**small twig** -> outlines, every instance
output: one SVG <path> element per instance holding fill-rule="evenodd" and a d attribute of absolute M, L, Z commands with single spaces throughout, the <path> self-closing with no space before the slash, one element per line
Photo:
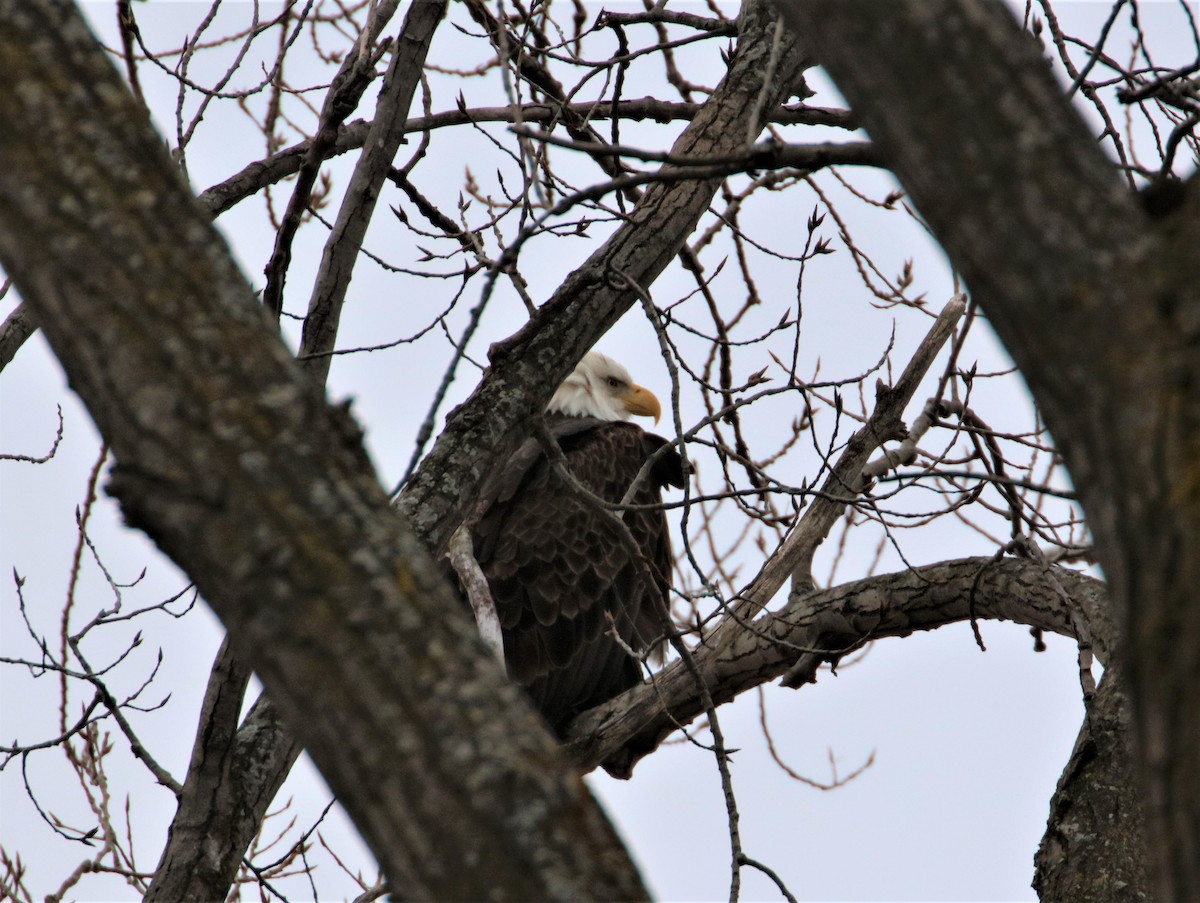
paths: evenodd
<path fill-rule="evenodd" d="M 780 892 L 789 903 L 797 903 L 796 897 L 791 893 L 782 879 L 776 872 L 766 865 L 743 854 L 740 858 L 740 864 L 745 866 L 754 868 L 762 873 L 772 881 Z"/>
<path fill-rule="evenodd" d="M 400 0 L 386 0 L 379 6 L 373 8 L 371 19 L 374 33 L 364 30 L 354 51 L 348 54 L 332 83 L 326 97 L 316 135 L 307 146 L 286 212 L 277 234 L 275 246 L 265 270 L 266 282 L 262 296 L 264 307 L 278 320 L 283 309 L 283 294 L 287 271 L 291 261 L 293 241 L 311 201 L 313 192 L 321 166 L 336 144 L 340 126 L 357 105 L 362 95 L 375 76 L 374 40 L 397 9 Z"/>
<path fill-rule="evenodd" d="M 141 742 L 121 710 L 122 706 L 114 697 L 81 653 L 77 638 L 71 638 L 70 643 L 72 651 L 87 673 L 89 682 L 94 686 L 109 712 L 130 744 L 130 752 L 150 770 L 157 782 L 168 789 L 178 798 L 182 792 L 182 785 L 162 766 L 158 763 Z"/>
<path fill-rule="evenodd" d="M 53 458 L 57 452 L 63 438 L 64 430 L 64 422 L 61 405 L 56 405 L 58 421 L 57 431 L 50 450 L 45 455 L 37 457 L 15 454 L 0 453 L 0 460 L 16 461 L 37 464 L 44 464 Z"/>

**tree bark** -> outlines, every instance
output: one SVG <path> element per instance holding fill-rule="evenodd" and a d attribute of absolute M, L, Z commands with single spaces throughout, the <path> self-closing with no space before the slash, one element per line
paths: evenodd
<path fill-rule="evenodd" d="M 36 324 L 32 314 L 25 304 L 19 304 L 0 325 L 0 370 L 6 367 L 26 340 L 36 331 Z"/>
<path fill-rule="evenodd" d="M 1200 193 L 1195 179 L 1178 211 L 1153 222 L 1103 154 L 1053 78 L 1033 38 L 1023 33 L 1003 3 L 971 0 L 909 0 L 886 4 L 857 0 L 777 0 L 780 7 L 831 74 L 964 278 L 1020 368 L 1063 453 L 1084 506 L 1124 633 L 1123 667 L 1130 684 L 1158 895 L 1165 900 L 1200 900 L 1200 672 L 1200 554 L 1200 480 L 1196 480 L 1195 454 L 1200 445 L 1200 254 Z"/>
<path fill-rule="evenodd" d="M 187 778 L 146 900 L 209 900 L 226 898 L 247 848 L 259 831 L 265 812 L 302 750 L 267 695 L 262 693 L 239 728 L 237 720 L 245 675 L 226 642 L 214 663 Z M 392 61 L 375 107 L 376 139 L 363 138 L 370 149 L 371 167 L 360 166 L 339 214 L 339 224 L 348 221 L 365 224 L 379 191 L 379 184 L 403 136 L 408 108 L 423 66 L 431 38 L 445 11 L 445 4 L 436 0 L 411 7 L 392 50 Z M 335 276 L 323 275 L 319 283 L 333 287 L 336 301 L 319 306 L 317 317 L 329 326 L 317 332 L 332 340 L 354 261 L 341 259 Z M 336 247 L 344 254 L 353 245 L 354 256 L 363 236 L 350 227 L 337 233 Z M 318 356 L 305 361 L 315 384 L 323 387 L 330 357 Z M 376 10 L 376 34 L 395 10 Z M 324 157 L 317 153 L 309 162 L 314 182 Z M 329 143 L 337 132 L 329 122 L 324 152 L 334 153 Z M 239 703 L 230 709 L 217 703 L 236 697 Z M 344 98 L 330 98 L 325 107 L 345 104 Z M 302 345 L 301 358 L 314 351 Z M 330 94 L 339 91 L 337 78 Z M 367 54 L 375 46 L 364 42 Z"/>
<path fill-rule="evenodd" d="M 110 489 L 130 523 L 142 527 L 192 578 L 227 626 L 235 652 L 252 666 L 379 859 L 396 892 L 412 899 L 637 899 L 647 895 L 617 836 L 517 688 L 506 682 L 421 544 L 390 507 L 346 414 L 316 398 L 203 213 L 188 192 L 152 128 L 72 6 L 62 0 L 0 0 L 0 122 L 0 256 L 116 457 Z"/>
<path fill-rule="evenodd" d="M 1044 903 L 1082 903 L 1110 899 L 1145 901 L 1154 899 L 1151 888 L 1142 807 L 1131 742 L 1133 733 L 1132 715 L 1124 683 L 1116 666 L 1110 666 L 1088 704 L 1085 721 L 1051 803 L 1049 826 L 1036 855 L 1033 885 Z"/>
<path fill-rule="evenodd" d="M 227 638 L 220 649 L 209 680 L 189 769 L 162 855 L 144 899 L 145 903 L 221 900 L 227 897 L 247 848 L 257 834 L 267 810 L 301 750 L 297 741 L 280 725 L 265 695 L 259 698 L 240 727 L 238 719 L 250 671 L 239 662 Z M 290 741 L 278 744 L 277 736 Z"/>

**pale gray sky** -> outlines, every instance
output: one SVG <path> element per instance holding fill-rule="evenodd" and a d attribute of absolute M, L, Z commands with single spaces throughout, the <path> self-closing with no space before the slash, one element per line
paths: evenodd
<path fill-rule="evenodd" d="M 980 653 L 967 626 L 875 645 L 862 661 L 797 692 L 767 686 L 763 697 L 777 747 L 791 767 L 817 780 L 828 780 L 830 755 L 844 774 L 875 754 L 873 767 L 844 788 L 825 792 L 793 782 L 771 761 L 762 738 L 758 693 L 719 710 L 730 747 L 747 854 L 775 869 L 803 900 L 1031 900 L 1032 856 L 1044 828 L 1050 796 L 1083 717 L 1074 647 L 1054 636 L 1040 655 L 1023 627 L 984 623 L 988 653 Z M 97 436 L 40 336 L 32 339 L 0 377 L 0 452 L 44 454 L 56 430 L 55 404 L 62 405 L 66 434 L 55 459 L 41 467 L 0 461 L 0 656 L 35 657 L 18 610 L 13 568 L 25 579 L 24 596 L 34 627 L 55 641 L 75 544 L 74 514 L 97 456 Z M 726 899 L 730 867 L 724 803 L 713 755 L 678 743 L 644 760 L 629 783 L 596 776 L 590 779 L 661 900 Z M 165 666 L 144 701 L 170 703 L 137 721 L 143 741 L 176 777 L 185 773 L 198 706 L 221 632 L 212 615 L 201 605 L 180 622 L 159 614 L 107 630 L 92 648 L 99 661 L 144 629 L 146 641 L 123 668 L 120 685 L 128 690 L 147 676 L 161 647 Z M 437 331 L 404 350 L 339 357 L 332 368 L 330 397 L 352 397 L 383 482 L 393 486 L 407 464 L 415 432 L 444 365 L 446 341 Z M 826 378 L 852 377 L 876 361 L 895 325 L 894 363 L 902 367 L 928 321 L 874 310 L 844 251 L 813 267 L 805 292 L 803 358 Z M 396 339 L 434 317 L 457 287 L 452 283 L 393 279 L 366 262 L 356 272 L 339 345 L 344 348 Z M 19 761 L 0 774 L 0 844 L 26 862 L 35 894 L 50 893 L 89 851 L 55 836 L 26 799 Z M 122 592 L 127 609 L 177 593 L 187 580 L 140 535 L 126 530 L 113 503 L 101 495 L 88 530 L 115 582 L 139 584 Z M 952 282 L 941 255 L 911 219 L 853 208 L 855 238 L 895 270 L 915 258 L 917 283 L 935 310 L 949 297 Z M 140 866 L 152 869 L 173 809 L 170 793 L 154 785 L 117 735 L 109 766 L 109 787 L 120 813 L 129 794 Z M 56 731 L 57 681 L 0 665 L 0 736 L 25 742 L 48 738 Z M 226 177 L 261 153 L 243 117 L 214 103 L 189 154 L 190 175 L 197 190 Z M 670 386 L 651 330 L 635 310 L 599 346 L 665 399 Z M 43 807 L 77 828 L 95 823 L 58 751 L 30 755 L 27 774 Z M 487 182 L 498 164 L 481 140 L 439 139 L 421 171 L 426 185 L 435 166 L 448 209 L 468 169 Z M 251 199 L 218 221 L 255 286 L 272 245 L 261 202 Z M 915 564 L 995 551 L 983 538 L 946 522 L 903 536 L 904 555 Z M 578 241 L 532 246 L 525 257 L 531 295 L 540 302 L 595 245 Z M 746 230 L 796 254 L 808 208 L 797 210 L 784 200 L 745 211 Z M 183 38 L 208 4 L 158 1 L 134 7 L 151 41 Z M 1141 7 L 1158 53 L 1179 63 L 1190 59 L 1176 4 L 1164 0 Z M 324 235 L 314 229 L 302 232 L 289 279 L 288 310 L 302 313 Z M 305 759 L 282 793 L 301 824 L 316 818 L 329 796 Z M 1030 408 L 1018 378 L 981 388 L 993 426 L 1025 423 Z M 77 626 L 113 600 L 113 592 L 86 552 L 73 622 Z M 525 311 L 511 296 L 490 311 L 471 349 L 477 355 L 521 324 Z M 379 213 L 366 244 L 392 261 L 411 265 L 412 255 L 388 213 Z M 372 872 L 371 859 L 337 811 L 321 831 L 352 867 Z M 1009 362 L 981 323 L 965 355 L 983 371 L 1005 369 Z M 175 95 L 167 78 L 146 78 L 147 94 L 172 145 Z M 760 289 L 768 300 L 795 297 L 794 271 L 762 261 Z M 318 886 L 323 900 L 355 895 L 355 888 L 319 850 Z M 119 879 L 98 877 L 81 884 L 82 899 L 134 899 L 133 891 Z M 695 286 L 673 268 L 653 288 L 659 303 L 686 295 Z M 848 549 L 838 579 L 860 577 L 874 554 L 874 547 Z M 1109 3 L 1057 3 L 1061 15 L 1102 22 Z M 682 125 L 631 127 L 626 143 L 660 143 Z M 743 899 L 779 899 L 771 883 L 746 869 Z M 85 6 L 99 31 L 112 40 L 113 4 L 93 2 Z M 724 70 L 714 43 L 694 52 L 711 84 Z M 468 102 L 503 102 L 493 79 L 468 83 Z M 457 35 L 443 27 L 430 57 L 446 64 L 455 57 Z M 641 97 L 657 89 L 656 75 L 636 70 L 625 96 Z M 434 79 L 434 110 L 451 109 L 458 84 Z M 879 198 L 889 190 L 883 175 L 855 172 L 855 183 Z M 442 413 L 471 390 L 478 374 L 466 367 Z M 814 75 L 817 105 L 839 105 L 824 79 Z M 771 363 L 764 351 L 738 362 L 743 375 Z M 762 556 L 746 542 L 742 576 L 749 578 Z M 306 883 L 284 882 L 290 901 L 311 897 Z M 581 164 L 577 184 L 597 181 L 595 168 Z M 226 3 L 226 14 L 245 18 L 248 2 Z M 697 398 L 684 398 L 685 419 L 701 414 Z M 345 184 L 346 160 L 332 166 L 338 190 Z M 1128 38 L 1115 34 L 1109 45 L 1127 54 Z M 779 319 L 779 308 L 767 305 L 762 323 Z M 902 566 L 889 550 L 881 571 Z M 0 305 L 5 316 L 15 300 L 12 292 Z M 469 302 L 451 318 L 460 327 Z M 822 140 L 806 130 L 795 141 Z M 832 550 L 821 552 L 826 576 Z"/>

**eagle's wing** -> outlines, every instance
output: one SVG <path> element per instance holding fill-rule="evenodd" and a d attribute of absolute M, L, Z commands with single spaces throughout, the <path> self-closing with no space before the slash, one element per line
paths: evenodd
<path fill-rule="evenodd" d="M 643 653 L 662 636 L 672 559 L 666 519 L 661 511 L 630 511 L 624 519 L 647 567 L 640 566 L 610 514 L 600 510 L 560 479 L 544 457 L 524 446 L 514 457 L 513 472 L 498 474 L 489 490 L 493 500 L 475 529 L 475 555 L 490 584 L 504 634 L 505 654 L 510 676 L 526 688 L 550 725 L 560 733 L 577 713 L 617 695 L 640 680 L 639 663 L 621 644 Z M 554 428 L 570 469 L 580 483 L 608 502 L 619 502 L 647 458 L 666 442 L 630 423 L 593 421 L 584 427 L 577 419 Z M 659 503 L 663 485 L 683 485 L 679 456 L 669 449 L 633 501 L 646 506 Z M 620 643 L 610 635 L 614 627 Z"/>

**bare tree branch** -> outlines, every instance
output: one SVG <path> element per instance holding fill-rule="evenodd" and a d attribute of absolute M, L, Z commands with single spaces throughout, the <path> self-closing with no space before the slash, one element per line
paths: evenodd
<path fill-rule="evenodd" d="M 795 587 L 812 586 L 811 564 L 813 556 L 846 506 L 862 489 L 861 474 L 872 453 L 886 441 L 905 438 L 906 429 L 900 419 L 930 367 L 965 311 L 965 298 L 957 295 L 947 303 L 893 387 L 877 386 L 876 407 L 867 422 L 853 435 L 801 517 L 796 527 L 765 563 L 759 574 L 734 602 L 727 616 L 715 631 L 718 635 L 742 628 L 745 618 L 752 618 L 762 611 L 790 576 Z"/>
<path fill-rule="evenodd" d="M 255 834 L 282 779 L 252 788 L 247 786 L 258 773 L 274 770 L 271 756 L 263 757 L 264 750 L 239 749 L 237 727 L 244 693 L 251 671 L 240 665 L 228 640 L 221 647 L 210 676 L 188 773 L 160 862 L 144 899 L 150 901 L 221 899 L 227 896 L 243 854 Z M 294 761 L 300 750 L 294 741 L 287 757 Z"/>
<path fill-rule="evenodd" d="M 25 304 L 19 304 L 0 325 L 0 371 L 4 368 L 12 359 L 23 344 L 36 330 L 36 324 L 32 313 Z"/>
<path fill-rule="evenodd" d="M 489 449 L 496 458 L 509 452 L 527 430 L 528 419 L 542 409 L 556 386 L 605 331 L 638 299 L 628 282 L 649 287 L 681 247 L 716 192 L 716 179 L 652 185 L 624 225 L 569 277 L 518 333 L 491 349 L 491 373 L 471 397 L 453 413 L 435 445 L 397 502 L 430 547 L 441 550 L 461 521 L 466 504 L 494 458 L 481 452 Z M 751 0 L 742 9 L 739 51 L 725 79 L 674 144 L 672 153 L 683 155 L 728 153 L 742 148 L 751 106 L 763 87 L 761 68 L 770 54 L 775 15 L 761 0 Z M 769 87 L 773 99 L 768 108 L 785 99 L 802 63 L 799 53 L 790 47 L 779 78 Z"/>
<path fill-rule="evenodd" d="M 377 5 L 371 5 L 369 12 L 369 25 L 360 35 L 353 50 L 345 57 L 325 98 L 316 135 L 306 150 L 288 205 L 276 237 L 275 248 L 265 270 L 266 282 L 263 291 L 263 303 L 277 320 L 283 310 L 283 291 L 291 256 L 292 244 L 302 219 L 309 206 L 320 169 L 337 139 L 341 125 L 357 106 L 360 99 L 375 75 L 376 41 L 399 6 L 399 0 L 383 0 Z"/>
<path fill-rule="evenodd" d="M 391 48 L 392 59 L 377 101 L 374 120 L 324 251 L 305 321 L 299 356 L 318 387 L 324 387 L 331 360 L 327 353 L 334 348 L 341 311 L 354 267 L 382 185 L 405 133 L 405 123 L 434 32 L 445 13 L 448 0 L 416 0 L 409 9 L 400 33 Z"/>
<path fill-rule="evenodd" d="M 1074 638 L 1085 628 L 1102 660 L 1110 653 L 1114 634 L 1107 611 L 1103 585 L 1078 573 L 1021 559 L 974 558 L 948 562 L 865 579 L 829 589 L 795 593 L 783 610 L 761 614 L 749 628 L 727 633 L 720 641 L 701 644 L 693 652 L 695 665 L 718 706 L 745 691 L 801 667 L 805 676 L 798 684 L 815 681 L 819 665 L 836 662 L 868 641 L 908 634 L 974 618 L 1010 620 Z M 637 761 L 654 750 L 665 737 L 703 712 L 695 680 L 677 661 L 645 683 L 584 714 L 572 724 L 570 751 L 582 768 L 601 766 L 618 777 L 628 777 Z"/>
<path fill-rule="evenodd" d="M 409 118 L 404 133 L 410 134 L 473 123 L 502 122 L 546 125 L 564 117 L 595 121 L 610 119 L 615 115 L 626 122 L 650 119 L 660 123 L 693 119 L 701 107 L 699 103 L 670 102 L 651 97 L 621 101 L 565 104 L 528 103 L 515 110 L 512 106 L 474 108 L 447 111 L 430 116 Z M 310 145 L 310 141 L 303 141 L 260 161 L 256 161 L 228 179 L 201 192 L 198 199 L 217 216 L 265 188 L 296 173 Z M 850 130 L 855 125 L 848 111 L 797 104 L 778 107 L 768 113 L 768 121 L 778 124 L 826 125 Z M 336 156 L 362 147 L 372 126 L 370 121 L 357 120 L 342 127 L 327 155 Z"/>

